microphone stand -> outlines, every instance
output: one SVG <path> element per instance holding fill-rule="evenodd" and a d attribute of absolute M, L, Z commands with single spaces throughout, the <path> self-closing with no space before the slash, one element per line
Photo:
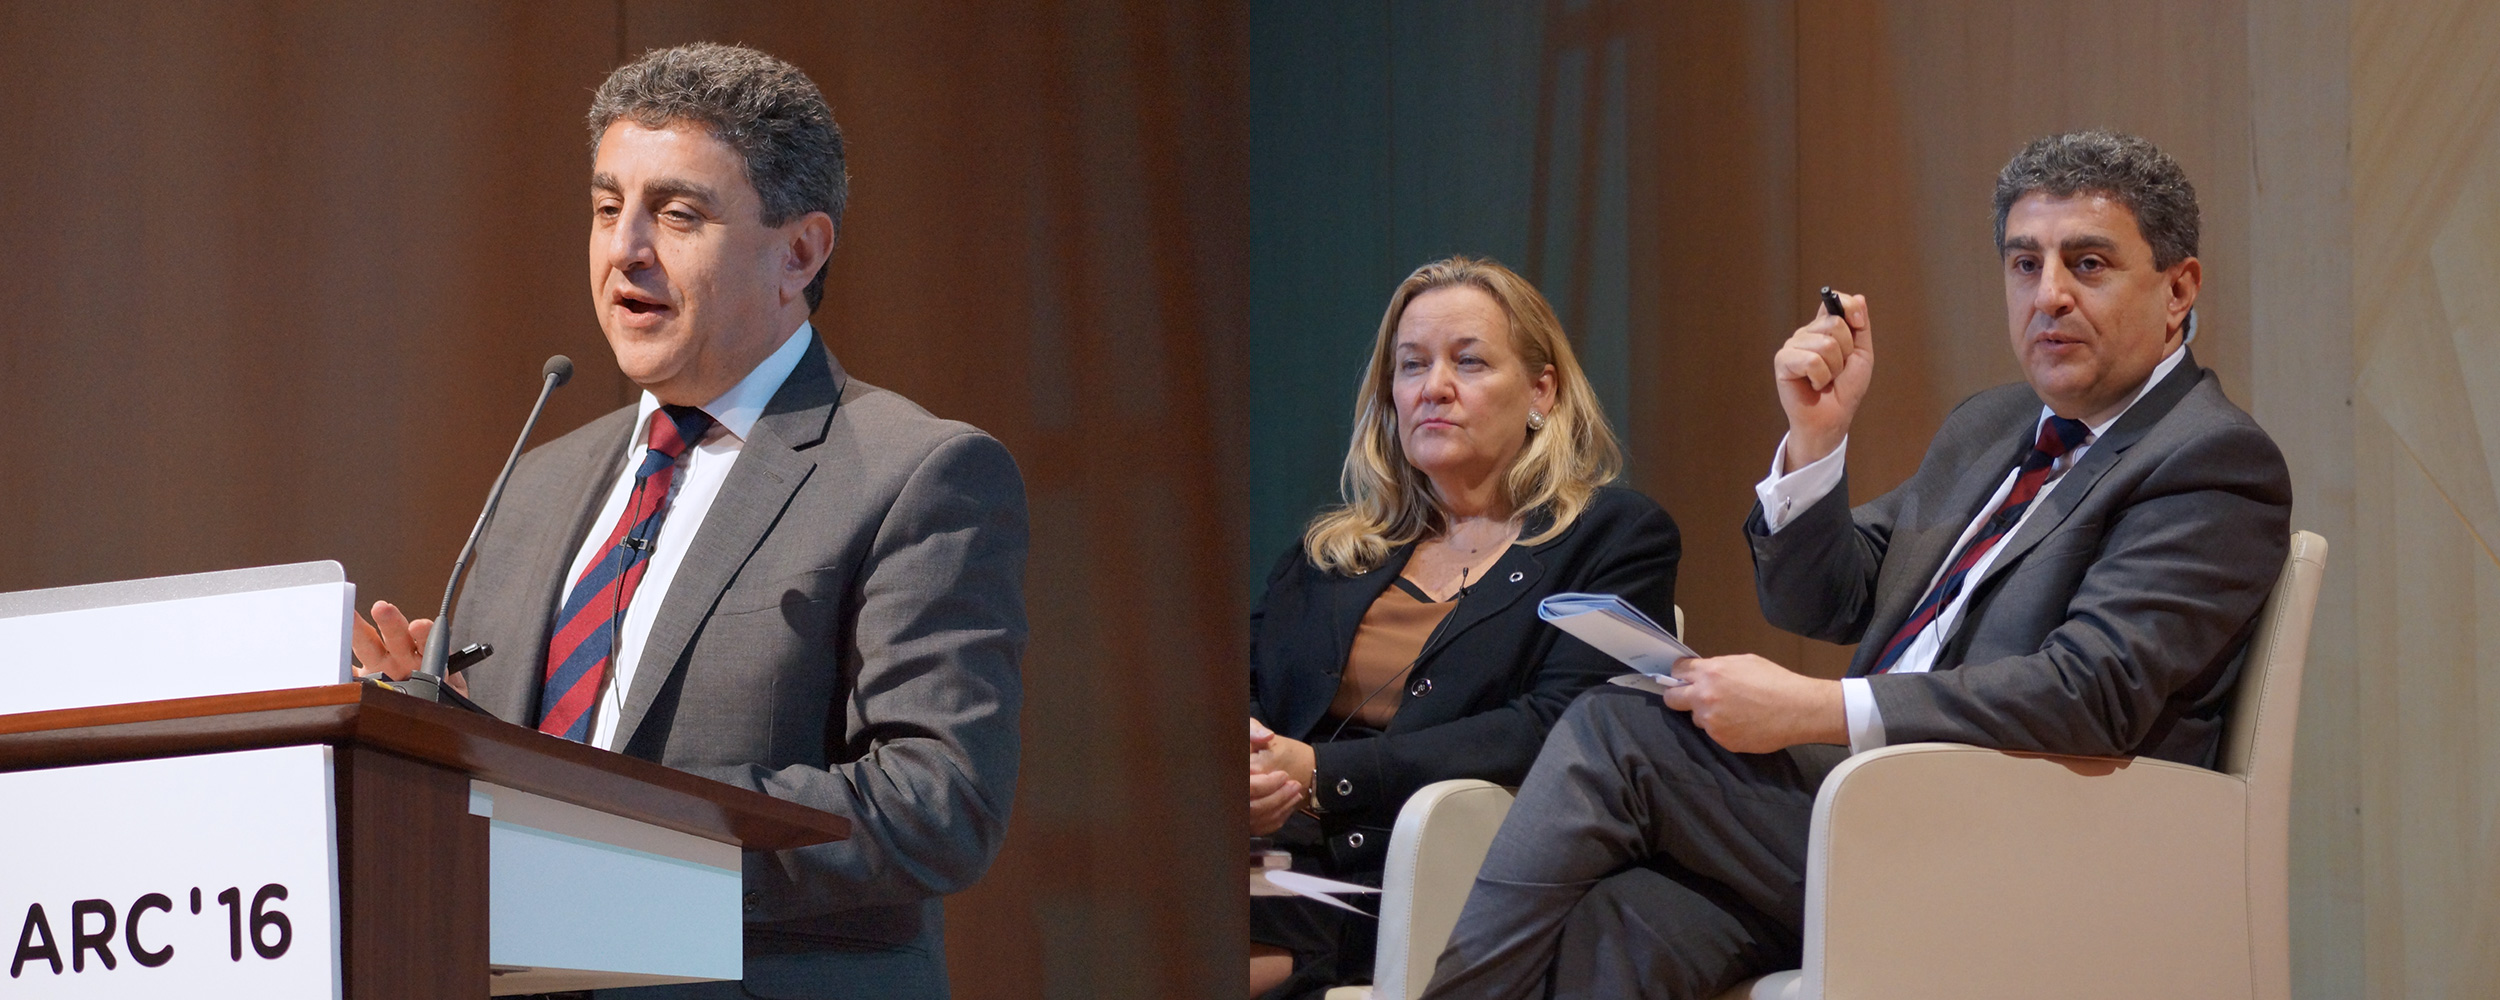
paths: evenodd
<path fill-rule="evenodd" d="M 420 666 L 405 680 L 392 680 L 382 673 L 366 678 L 366 683 L 440 703 L 445 703 L 492 715 L 447 685 L 447 665 L 450 658 L 452 599 L 474 554 L 483 531 L 495 511 L 504 490 L 553 390 L 565 384 L 574 372 L 571 360 L 561 355 L 549 358 L 542 368 L 542 386 L 519 437 L 493 485 L 485 505 L 457 559 L 422 654 Z"/>

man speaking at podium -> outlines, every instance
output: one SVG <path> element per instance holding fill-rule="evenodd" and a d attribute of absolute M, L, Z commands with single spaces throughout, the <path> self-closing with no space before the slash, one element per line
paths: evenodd
<path fill-rule="evenodd" d="M 846 184 L 839 131 L 817 88 L 794 66 L 750 49 L 702 44 L 652 52 L 611 75 L 593 97 L 589 248 L 592 302 L 619 367 L 644 390 L 639 400 L 523 456 L 454 614 L 452 646 L 490 642 L 493 655 L 464 674 L 471 698 L 507 720 L 836 813 L 852 821 L 848 841 L 745 857 L 746 981 L 599 992 L 634 997 L 922 998 L 946 995 L 939 897 L 971 885 L 990 865 L 1006 828 L 1017 763 L 1026 517 L 1019 471 L 995 439 L 846 375 L 810 326 L 842 215 Z M 353 641 L 361 665 L 405 677 L 432 626 L 379 602 Z"/>
<path fill-rule="evenodd" d="M 2288 549 L 2289 475 L 2279 449 L 2186 349 L 2200 279 L 2195 193 L 2175 161 L 2142 138 L 2086 131 L 2036 140 L 2000 172 L 1993 202 L 2012 347 L 2027 380 L 1973 395 L 1950 412 L 1909 481 L 1852 510 L 1842 467 L 1852 426 L 1874 373 L 1874 338 L 1866 299 L 1850 295 L 1795 332 L 1774 358 L 1775 381 L 1790 426 L 1747 523 L 1762 608 L 1774 625 L 1816 639 L 1860 644 L 1844 681 L 1807 678 L 1754 655 L 1685 660 L 1674 672 L 1691 683 L 1656 695 L 1608 684 L 1580 698 L 1553 729 L 1489 853 L 1426 997 L 1711 997 L 1747 978 L 1800 963 L 1809 820 L 1820 781 L 1849 752 L 1924 740 L 2077 755 L 2144 756 L 2211 767 L 2246 642 Z M 1900 934 L 1929 934 L 1917 912 L 1902 912 Z"/>

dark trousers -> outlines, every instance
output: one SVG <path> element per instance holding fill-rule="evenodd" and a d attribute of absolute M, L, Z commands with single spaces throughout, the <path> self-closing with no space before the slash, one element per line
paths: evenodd
<path fill-rule="evenodd" d="M 1773 754 L 1739 754 L 1726 750 L 1651 693 L 1606 684 L 1581 695 L 1552 730 L 1489 852 L 1425 998 L 1647 997 L 1705 1000 L 1754 975 L 1796 966 L 1800 954 L 1808 830 L 1815 794 L 1824 776 L 1847 755 L 1841 746 L 1804 746 Z"/>

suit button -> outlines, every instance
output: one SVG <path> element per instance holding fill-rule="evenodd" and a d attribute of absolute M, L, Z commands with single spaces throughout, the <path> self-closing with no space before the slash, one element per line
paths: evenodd
<path fill-rule="evenodd" d="M 1415 679 L 1407 691 L 1410 697 L 1420 697 L 1428 693 L 1433 688 L 1432 680 L 1428 677 Z"/>
<path fill-rule="evenodd" d="M 1347 796 L 1352 794 L 1353 790 L 1353 786 L 1350 780 L 1341 778 L 1335 785 L 1336 793 L 1341 796 Z"/>
<path fill-rule="evenodd" d="M 760 903 L 760 893 L 754 892 L 749 892 L 744 894 L 743 901 L 745 909 L 752 911 L 756 909 Z"/>
<path fill-rule="evenodd" d="M 1360 849 L 1365 842 L 1365 838 L 1362 832 L 1354 832 L 1348 834 L 1346 840 L 1347 847 L 1351 849 Z"/>

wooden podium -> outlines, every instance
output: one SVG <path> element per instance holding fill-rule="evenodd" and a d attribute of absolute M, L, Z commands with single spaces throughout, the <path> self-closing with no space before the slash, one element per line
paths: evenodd
<path fill-rule="evenodd" d="M 530 914 L 571 906 L 595 920 L 626 921 L 658 943 L 696 936 L 713 946 L 738 936 L 738 851 L 794 848 L 843 839 L 849 823 L 838 816 L 394 692 L 356 684 L 337 685 L 0 715 L 0 773 L 292 747 L 328 747 L 334 790 L 337 981 L 348 1000 L 451 999 L 731 977 L 517 963 L 496 951 L 541 948 L 529 935 L 564 931 Z M 592 887 L 653 911 L 585 903 L 565 890 L 602 879 L 577 876 L 617 869 L 703 879 L 706 907 L 669 905 L 658 883 Z M 123 909 L 129 932 L 119 968 L 134 970 L 151 939 L 191 921 L 223 926 L 194 886 L 186 916 L 176 886 L 142 935 L 137 903 Z M 119 947 L 108 910 L 102 938 L 80 938 L 68 958 L 100 967 L 112 959 L 93 943 Z M 568 874 L 552 902 L 532 898 L 531 880 Z M 186 963 L 225 962 L 224 948 L 187 944 Z M 10 809 L 76 810 L 78 802 L 11 803 Z M 94 930 L 93 911 L 60 937 Z M 525 850 L 529 858 L 498 863 L 498 852 Z M 38 976 L 57 962 L 29 964 L 23 975 Z M 635 941 L 606 941 L 593 947 L 642 948 Z M 252 945 L 265 941 L 256 911 Z M 249 960 L 238 939 L 233 962 Z"/>

